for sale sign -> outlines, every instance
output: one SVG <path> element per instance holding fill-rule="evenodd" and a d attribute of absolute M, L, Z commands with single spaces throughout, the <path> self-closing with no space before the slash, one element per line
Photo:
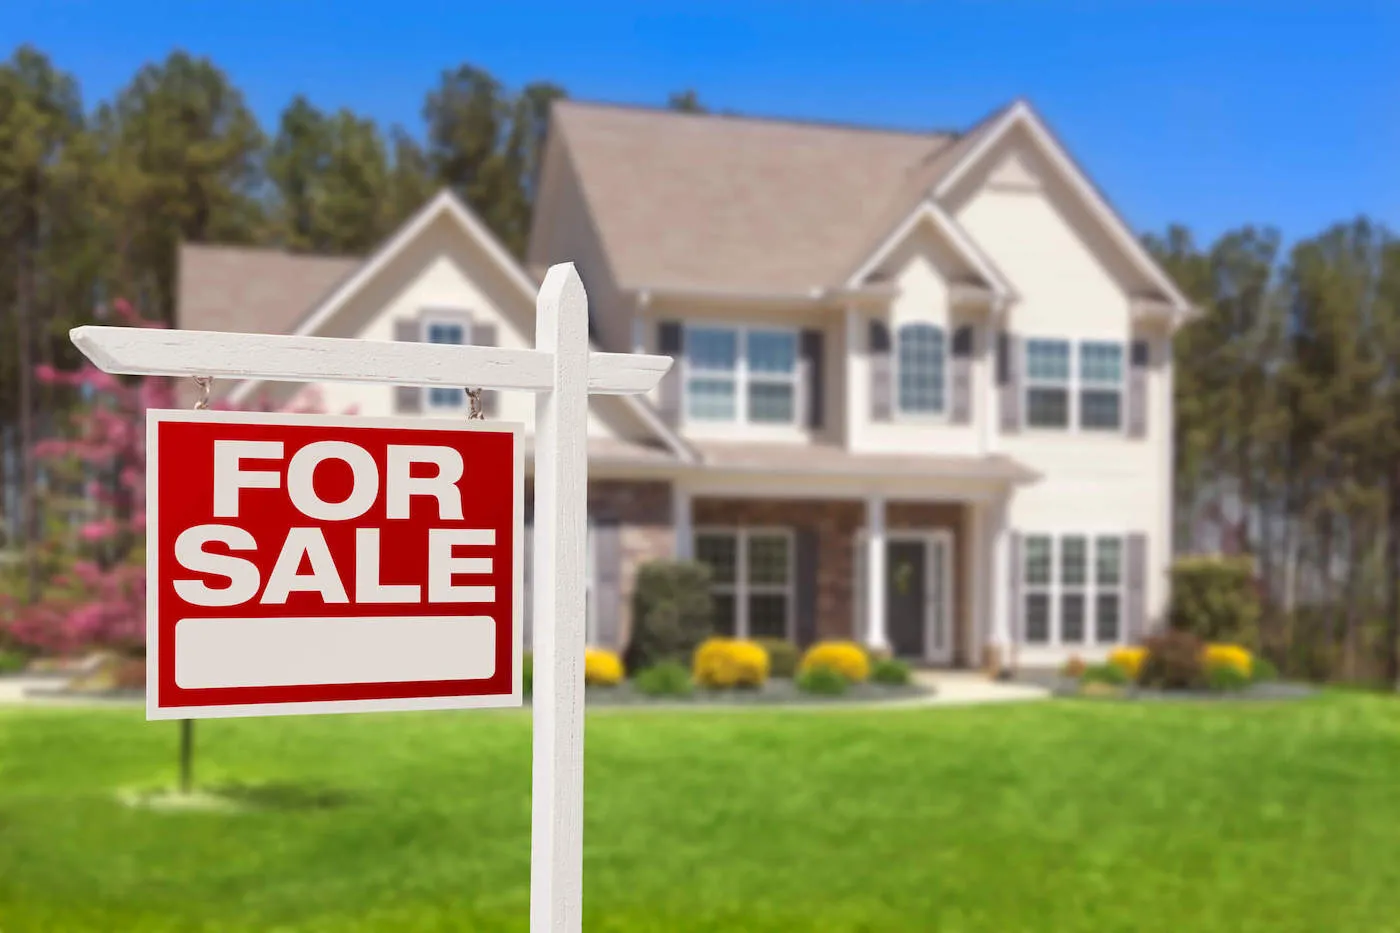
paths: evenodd
<path fill-rule="evenodd" d="M 443 421 L 229 412 L 151 411 L 148 416 L 148 662 L 147 715 L 155 719 L 520 705 L 523 467 L 519 425 L 477 421 Z"/>

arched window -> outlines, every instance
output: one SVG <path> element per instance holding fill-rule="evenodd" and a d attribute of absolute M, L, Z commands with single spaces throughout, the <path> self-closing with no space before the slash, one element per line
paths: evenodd
<path fill-rule="evenodd" d="M 899 327 L 897 372 L 898 386 L 898 407 L 901 412 L 916 414 L 942 413 L 945 409 L 945 337 L 942 329 L 928 323 L 912 323 Z"/>

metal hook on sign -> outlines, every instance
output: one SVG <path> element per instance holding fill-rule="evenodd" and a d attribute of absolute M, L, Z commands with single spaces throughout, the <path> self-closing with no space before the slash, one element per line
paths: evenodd
<path fill-rule="evenodd" d="M 469 404 L 468 420 L 484 420 L 484 413 L 482 399 L 482 389 L 478 388 L 467 388 L 465 391 L 467 395 Z"/>
<path fill-rule="evenodd" d="M 212 377 L 202 376 L 193 376 L 192 378 L 199 389 L 200 393 L 193 406 L 194 410 L 206 410 L 208 406 L 211 391 L 212 381 Z"/>

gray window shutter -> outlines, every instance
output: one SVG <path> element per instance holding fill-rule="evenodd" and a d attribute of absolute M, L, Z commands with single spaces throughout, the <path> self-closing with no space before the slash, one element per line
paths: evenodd
<path fill-rule="evenodd" d="M 522 596 L 523 640 L 523 649 L 530 652 L 533 648 L 533 619 L 532 615 L 533 601 L 532 573 L 533 561 L 533 524 L 526 523 L 523 530 L 523 592 Z"/>
<path fill-rule="evenodd" d="M 953 424 L 962 425 L 970 424 L 972 420 L 972 378 L 975 343 L 975 329 L 970 325 L 962 325 L 954 331 L 952 342 L 950 385 L 951 390 L 950 409 L 950 419 Z"/>
<path fill-rule="evenodd" d="M 1007 332 L 998 334 L 997 363 L 997 377 L 1000 413 L 1000 428 L 1003 433 L 1014 433 L 1020 430 L 1022 419 L 1021 406 L 1022 402 L 1021 339 Z"/>
<path fill-rule="evenodd" d="M 793 639 L 801 648 L 816 643 L 818 635 L 816 611 L 818 580 L 818 534 L 814 528 L 798 528 L 795 534 L 795 545 L 796 599 L 794 609 Z"/>
<path fill-rule="evenodd" d="M 479 346 L 497 346 L 497 326 L 493 323 L 475 323 L 470 326 L 471 344 Z M 499 410 L 499 392 L 492 390 L 484 390 L 482 394 L 483 415 L 488 418 L 494 418 L 498 416 Z"/>
<path fill-rule="evenodd" d="M 1146 438 L 1148 429 L 1148 381 L 1150 358 L 1150 345 L 1147 340 L 1140 339 L 1131 341 L 1125 405 L 1127 433 L 1130 438 Z"/>
<path fill-rule="evenodd" d="M 1022 593 L 1023 576 L 1022 559 L 1022 535 L 1018 532 L 1010 532 L 1008 536 L 1008 559 L 1010 578 L 1009 587 L 1011 634 L 1012 644 L 1024 643 L 1024 601 Z M 1003 664 L 1008 660 L 1003 658 Z"/>
<path fill-rule="evenodd" d="M 680 422 L 683 386 L 681 372 L 683 365 L 684 339 L 682 326 L 679 322 L 663 321 L 658 323 L 658 354 L 675 357 L 675 363 L 662 379 L 659 388 L 659 410 L 664 421 L 670 425 L 675 426 Z"/>
<path fill-rule="evenodd" d="M 1142 533 L 1132 533 L 1126 536 L 1125 600 L 1125 638 L 1130 643 L 1136 643 L 1145 635 L 1147 626 L 1147 536 Z"/>
<path fill-rule="evenodd" d="M 869 327 L 870 391 L 871 421 L 889 421 L 892 417 L 893 389 L 893 374 L 892 343 L 890 329 L 883 320 L 871 320 Z"/>
<path fill-rule="evenodd" d="M 621 595 L 621 565 L 622 561 L 621 526 L 616 520 L 600 519 L 593 526 L 594 565 L 596 577 L 593 582 L 596 592 L 594 603 L 596 607 L 595 638 L 597 646 L 607 648 L 620 648 L 622 602 Z"/>
<path fill-rule="evenodd" d="M 820 330 L 809 329 L 801 331 L 800 346 L 800 390 L 803 394 L 806 426 L 813 429 L 821 429 L 824 423 L 824 335 Z"/>
<path fill-rule="evenodd" d="M 406 386 L 400 385 L 394 387 L 393 406 L 396 413 L 410 414 L 421 413 L 423 406 L 423 388 L 416 386 Z M 399 319 L 394 322 L 394 337 L 395 341 L 418 342 L 421 338 L 421 325 L 417 319 Z"/>

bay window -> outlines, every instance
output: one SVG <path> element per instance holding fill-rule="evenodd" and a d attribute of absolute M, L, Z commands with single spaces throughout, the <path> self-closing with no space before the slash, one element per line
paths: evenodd
<path fill-rule="evenodd" d="M 789 638 L 794 601 L 793 586 L 793 549 L 791 533 L 784 529 L 707 529 L 697 532 L 694 542 L 695 558 L 710 567 L 716 633 L 739 638 Z"/>
<path fill-rule="evenodd" d="M 688 418 L 699 421 L 724 421 L 760 424 L 792 425 L 796 423 L 797 397 L 797 334 L 793 330 L 700 325 L 687 326 L 684 347 L 686 410 Z"/>

